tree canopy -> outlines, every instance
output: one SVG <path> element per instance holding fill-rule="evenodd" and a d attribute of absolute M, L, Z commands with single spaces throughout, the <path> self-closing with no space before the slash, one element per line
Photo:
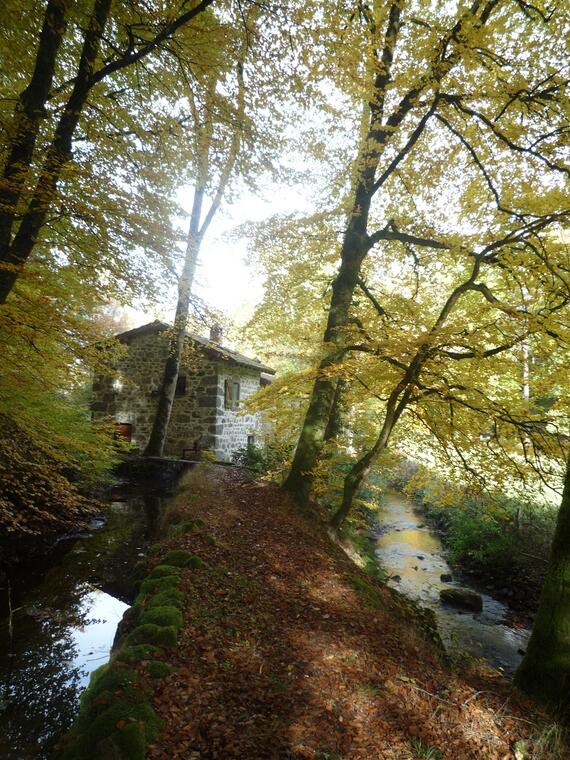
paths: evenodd
<path fill-rule="evenodd" d="M 317 374 L 304 425 L 286 487 L 305 501 L 334 395 L 335 377 L 351 348 L 360 317 L 354 301 L 358 290 L 372 305 L 382 325 L 382 338 L 391 341 L 389 310 L 380 298 L 372 299 L 368 281 L 373 274 L 398 285 L 401 297 L 412 302 L 421 298 L 417 279 L 427 258 L 443 271 L 464 276 L 464 290 L 471 291 L 503 314 L 521 309 L 519 295 L 509 293 L 505 303 L 479 275 L 490 266 L 493 280 L 508 271 L 512 287 L 553 280 L 554 292 L 564 289 L 565 246 L 554 244 L 569 216 L 565 189 L 569 170 L 563 154 L 567 131 L 566 81 L 560 65 L 558 29 L 569 22 L 563 10 L 557 20 L 536 8 L 499 1 L 450 8 L 442 5 L 430 13 L 421 5 L 395 3 L 362 7 L 329 30 L 329 38 L 341 48 L 350 34 L 350 49 L 357 51 L 347 85 L 348 59 L 344 59 L 336 80 L 340 91 L 353 98 L 353 162 L 344 166 L 344 204 L 331 210 L 344 229 L 338 250 L 341 265 L 332 281 L 330 304 Z M 419 335 L 407 336 L 407 354 L 381 373 L 402 371 L 395 403 L 417 390 L 418 372 L 430 353 L 429 343 L 444 327 L 446 306 L 436 301 L 433 308 L 408 313 L 408 325 L 418 319 Z M 496 329 L 476 330 L 471 341 L 456 343 L 449 336 L 446 350 L 457 353 L 462 345 L 470 352 L 494 352 L 507 341 L 523 341 L 498 323 Z M 402 255 L 411 267 L 412 282 L 401 283 Z M 442 309 L 440 322 L 423 319 L 436 307 Z M 557 305 L 555 294 L 547 312 L 564 308 L 566 295 Z M 401 248 L 401 256 L 395 255 L 395 244 Z M 431 286 L 431 298 L 440 294 Z"/>
<path fill-rule="evenodd" d="M 331 520 L 337 530 L 356 502 L 373 464 L 388 467 L 391 456 L 410 457 L 475 494 L 523 493 L 537 501 L 561 490 L 569 438 L 570 253 L 568 49 L 570 9 L 528 0 L 352 0 L 279 3 L 254 0 L 208 0 L 114 3 L 109 0 L 47 0 L 39 4 L 7 0 L 0 21 L 0 337 L 5 365 L 0 381 L 0 462 L 5 490 L 0 494 L 0 521 L 9 531 L 29 532 L 60 511 L 76 515 L 86 506 L 79 492 L 118 456 L 111 425 L 91 425 L 87 390 L 91 373 L 112 365 L 121 349 L 109 337 L 109 311 L 118 304 L 150 303 L 175 283 L 178 291 L 171 342 L 148 455 L 160 455 L 174 395 L 200 247 L 223 201 L 236 198 L 244 188 L 257 192 L 265 177 L 311 189 L 307 212 L 245 225 L 254 264 L 266 278 L 266 290 L 250 328 L 265 355 L 279 360 L 282 376 L 253 402 L 274 420 L 275 436 L 295 451 L 283 486 L 306 509 L 323 481 L 344 475 Z M 567 487 L 543 619 L 566 580 Z M 177 192 L 190 186 L 193 206 L 183 231 Z M 564 613 L 552 661 L 567 643 Z M 32 458 L 36 462 L 29 480 L 17 476 Z"/>

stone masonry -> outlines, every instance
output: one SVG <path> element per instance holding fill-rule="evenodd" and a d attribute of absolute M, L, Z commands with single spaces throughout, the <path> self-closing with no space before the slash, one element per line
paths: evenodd
<path fill-rule="evenodd" d="M 253 359 L 248 358 L 198 337 L 189 335 L 179 375 L 179 389 L 174 401 L 164 455 L 191 458 L 195 451 L 212 450 L 218 461 L 230 461 L 235 451 L 246 446 L 252 435 L 256 443 L 261 442 L 263 426 L 259 414 L 244 414 L 240 408 L 244 400 L 260 389 L 261 373 L 274 372 Z M 116 423 L 130 426 L 131 444 L 143 450 L 150 436 L 158 399 L 158 394 L 168 350 L 167 324 L 156 322 L 117 336 L 127 347 L 125 355 L 119 360 L 114 377 L 100 375 L 94 378 L 92 409 L 94 419 L 111 417 Z M 239 402 L 227 409 L 226 394 L 226 381 L 239 384 Z"/>

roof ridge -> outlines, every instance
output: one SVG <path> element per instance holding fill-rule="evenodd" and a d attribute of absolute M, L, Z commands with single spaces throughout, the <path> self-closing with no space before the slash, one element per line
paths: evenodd
<path fill-rule="evenodd" d="M 275 370 L 265 365 L 256 358 L 251 358 L 233 349 L 221 345 L 197 334 L 184 330 L 185 336 L 209 350 L 219 354 L 223 358 L 229 359 L 238 364 L 251 367 L 270 374 L 275 374 Z M 151 333 L 155 331 L 163 331 L 171 327 L 171 325 L 159 319 L 158 319 L 140 326 L 115 335 L 115 338 L 123 342 L 128 342 L 130 339 L 146 333 Z"/>

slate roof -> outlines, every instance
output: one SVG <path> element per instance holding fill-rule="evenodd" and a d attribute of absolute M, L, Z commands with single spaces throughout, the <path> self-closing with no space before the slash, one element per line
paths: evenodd
<path fill-rule="evenodd" d="M 222 346 L 212 341 L 192 333 L 186 332 L 186 336 L 191 340 L 204 348 L 206 352 L 213 356 L 237 365 L 257 369 L 262 373 L 273 375 L 275 374 L 275 370 L 263 364 L 257 359 L 250 358 L 231 349 Z M 165 331 L 171 327 L 168 324 L 159 320 L 156 320 L 152 322 L 116 335 L 115 337 L 122 342 L 128 344 L 132 339 L 142 335 Z"/>

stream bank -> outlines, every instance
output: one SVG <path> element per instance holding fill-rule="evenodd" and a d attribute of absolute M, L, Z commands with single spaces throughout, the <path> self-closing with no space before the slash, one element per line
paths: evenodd
<path fill-rule="evenodd" d="M 421 519 L 440 540 L 454 576 L 477 589 L 487 593 L 508 606 L 510 619 L 514 626 L 531 628 L 539 604 L 540 596 L 545 579 L 550 542 L 546 541 L 543 532 L 537 542 L 537 534 L 529 534 L 519 538 L 520 546 L 509 553 L 509 562 L 504 557 L 499 563 L 490 559 L 483 560 L 469 556 L 469 549 L 464 550 L 460 558 L 455 560 L 450 557 L 452 546 L 450 540 L 449 529 L 442 518 L 447 508 L 437 509 L 428 504 L 421 503 L 412 498 L 415 512 Z M 485 542 L 485 536 L 480 541 Z"/>
<path fill-rule="evenodd" d="M 456 657 L 465 658 L 467 653 L 484 660 L 503 674 L 512 676 L 522 659 L 530 633 L 528 628 L 513 624 L 512 612 L 507 605 L 479 588 L 471 588 L 466 578 L 457 576 L 447 562 L 439 536 L 425 524 L 425 519 L 418 515 L 414 503 L 402 495 L 394 492 L 385 492 L 379 511 L 380 528 L 375 545 L 376 558 L 388 574 L 388 584 L 434 612 L 440 634 L 449 652 Z M 442 603 L 440 592 L 455 589 L 465 589 L 480 597 L 482 611 L 470 611 Z"/>
<path fill-rule="evenodd" d="M 54 551 L 11 569 L 9 578 L 2 584 L 0 616 L 0 756 L 5 760 L 43 760 L 51 757 L 56 742 L 75 719 L 81 694 L 89 679 L 90 673 L 107 660 L 119 620 L 132 601 L 136 581 L 149 544 L 156 539 L 164 496 L 130 489 L 110 496 L 103 518 L 93 520 L 89 529 L 59 541 Z"/>
<path fill-rule="evenodd" d="M 192 572 L 182 569 L 178 580 L 183 614 L 176 647 L 169 648 L 158 679 L 138 653 L 121 683 L 115 682 L 113 669 L 104 670 L 120 697 L 132 676 L 152 700 L 150 708 L 164 730 L 146 752 L 150 760 L 170 760 L 174 757 L 269 758 L 308 760 L 335 756 L 355 760 L 379 756 L 386 760 L 413 760 L 417 747 L 440 750 L 442 760 L 502 760 L 513 757 L 511 747 L 522 739 L 531 748 L 545 718 L 505 682 L 479 674 L 475 683 L 459 677 L 444 665 L 439 652 L 394 591 L 360 571 L 328 537 L 321 521 L 304 517 L 279 488 L 251 482 L 251 475 L 236 468 L 200 466 L 184 477 L 163 519 L 161 502 L 114 502 L 113 506 L 124 518 L 118 543 L 109 536 L 110 552 L 97 548 L 92 539 L 102 537 L 105 526 L 68 552 L 52 578 L 49 570 L 44 577 L 57 592 L 62 581 L 74 604 L 69 609 L 79 627 L 67 626 L 62 616 L 44 608 L 39 620 L 29 613 L 30 602 L 23 598 L 12 612 L 22 631 L 31 617 L 45 637 L 31 641 L 30 652 L 37 651 L 37 699 L 32 684 L 20 683 L 20 699 L 28 698 L 35 711 L 32 721 L 12 698 L 11 711 L 2 717 L 0 754 L 8 760 L 49 759 L 58 736 L 75 717 L 78 694 L 91 671 L 108 660 L 109 638 L 99 653 L 93 644 L 80 650 L 75 639 L 78 629 L 96 631 L 98 608 L 80 609 L 90 592 L 115 593 L 102 575 L 87 574 L 89 548 L 102 571 L 120 557 L 119 547 L 129 544 L 127 554 L 135 559 L 155 537 L 158 523 L 167 528 L 145 565 L 146 586 L 171 575 L 164 566 L 169 557 L 194 556 Z M 63 567 L 68 557 L 75 557 L 66 574 L 74 579 L 73 562 L 81 564 L 80 580 L 67 586 Z M 112 729 L 135 729 L 121 714 Z M 130 567 L 118 563 L 118 578 L 126 578 Z M 114 627 L 108 608 L 100 616 Z M 124 631 L 127 637 L 134 633 L 131 621 Z M 55 691 L 65 699 L 50 702 Z M 125 609 L 133 597 L 129 595 L 122 602 Z"/>

